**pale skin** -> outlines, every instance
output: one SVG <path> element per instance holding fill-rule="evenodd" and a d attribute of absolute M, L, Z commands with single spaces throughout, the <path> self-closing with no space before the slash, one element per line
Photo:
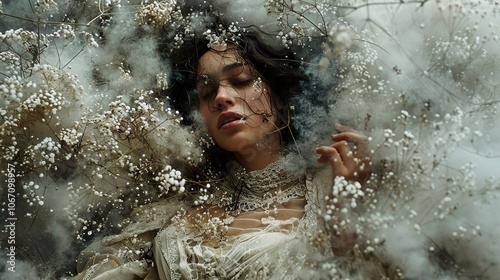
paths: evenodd
<path fill-rule="evenodd" d="M 218 145 L 225 150 L 233 153 L 237 161 L 248 171 L 258 170 L 277 160 L 280 156 L 280 137 L 278 128 L 279 122 L 277 118 L 272 112 L 279 108 L 272 107 L 268 93 L 269 89 L 265 83 L 259 81 L 252 69 L 237 56 L 234 49 L 229 49 L 223 52 L 211 50 L 205 53 L 199 60 L 199 75 L 215 81 L 207 83 L 203 80 L 198 82 L 197 89 L 200 102 L 200 112 L 204 119 L 210 134 Z M 221 127 L 221 123 L 231 119 L 237 120 Z"/>
<path fill-rule="evenodd" d="M 316 148 L 316 153 L 319 154 L 318 162 L 324 164 L 330 164 L 333 176 L 343 176 L 348 180 L 359 181 L 361 182 L 365 180 L 371 172 L 371 167 L 368 149 L 368 137 L 358 133 L 354 130 L 346 126 L 340 124 L 336 124 L 335 127 L 338 133 L 331 136 L 331 138 L 335 143 L 329 146 L 321 146 Z M 350 144 L 353 148 L 351 150 Z"/>

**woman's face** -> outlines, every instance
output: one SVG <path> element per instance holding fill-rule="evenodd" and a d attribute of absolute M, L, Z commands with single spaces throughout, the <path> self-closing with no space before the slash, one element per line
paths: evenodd
<path fill-rule="evenodd" d="M 200 102 L 199 110 L 204 119 L 209 132 L 217 144 L 226 151 L 243 154 L 248 153 L 257 153 L 261 150 L 277 150 L 280 146 L 280 141 L 278 129 L 279 126 L 274 107 L 270 99 L 271 93 L 268 86 L 256 75 L 256 71 L 243 60 L 232 47 L 222 52 L 211 50 L 207 51 L 200 59 L 198 65 L 198 78 L 196 89 Z"/>

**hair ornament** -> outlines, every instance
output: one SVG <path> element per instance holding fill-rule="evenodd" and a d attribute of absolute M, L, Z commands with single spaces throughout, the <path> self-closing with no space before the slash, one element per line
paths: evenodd
<path fill-rule="evenodd" d="M 220 25 L 216 32 L 208 28 L 203 34 L 208 42 L 207 47 L 213 50 L 218 51 L 226 51 L 228 48 L 228 43 L 235 43 L 239 40 L 239 35 L 245 29 L 241 30 L 235 23 L 231 23 L 228 28 L 223 28 Z"/>

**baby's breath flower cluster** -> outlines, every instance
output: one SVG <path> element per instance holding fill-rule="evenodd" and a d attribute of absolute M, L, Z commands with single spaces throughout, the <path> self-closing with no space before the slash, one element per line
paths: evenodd
<path fill-rule="evenodd" d="M 348 218 L 344 220 L 345 214 L 349 213 L 349 209 L 353 209 L 357 207 L 361 199 L 365 196 L 365 192 L 371 190 L 362 190 L 362 185 L 358 182 L 353 182 L 347 181 L 343 176 L 338 176 L 334 178 L 333 189 L 332 187 L 331 196 L 326 196 L 325 198 L 327 202 L 326 211 L 323 216 L 324 221 L 331 223 L 332 229 L 336 234 L 340 234 L 350 226 L 350 222 Z"/>
<path fill-rule="evenodd" d="M 225 238 L 225 234 L 228 229 L 228 227 L 221 217 L 215 216 L 210 213 L 210 211 L 200 211 L 206 208 L 203 206 L 199 206 L 197 213 L 193 214 L 188 214 L 184 211 L 180 211 L 172 220 L 172 222 L 177 223 L 180 229 L 186 230 L 190 231 L 194 227 L 196 231 L 200 233 L 204 241 L 213 242 L 223 241 Z"/>
<path fill-rule="evenodd" d="M 163 195 L 167 194 L 169 190 L 176 191 L 180 193 L 186 192 L 185 186 L 186 180 L 181 178 L 181 172 L 172 168 L 170 165 L 167 165 L 158 175 L 154 180 L 159 183 L 159 187 L 160 191 L 159 195 Z"/>
<path fill-rule="evenodd" d="M 194 204 L 198 206 L 203 204 L 211 199 L 213 199 L 214 198 L 212 193 L 209 191 L 211 187 L 210 183 L 206 183 L 206 184 L 200 187 L 199 190 L 199 191 L 195 196 Z"/>
<path fill-rule="evenodd" d="M 156 87 L 161 90 L 165 90 L 168 89 L 169 86 L 168 81 L 168 75 L 165 73 L 159 73 L 156 78 L 157 84 L 156 82 Z"/>
<path fill-rule="evenodd" d="M 141 8 L 135 17 L 139 25 L 148 25 L 156 29 L 164 28 L 174 24 L 178 21 L 183 19 L 182 14 L 176 0 L 165 0 L 161 1 L 154 1 L 141 7 Z"/>
<path fill-rule="evenodd" d="M 38 191 L 40 188 L 40 186 L 32 181 L 28 182 L 30 183 L 24 185 L 22 189 L 26 190 L 25 194 L 23 195 L 23 199 L 26 199 L 26 202 L 30 205 L 28 206 L 38 205 L 43 206 L 44 204 L 44 199 L 43 195 L 38 195 Z M 30 212 L 26 213 L 29 216 L 33 215 L 31 214 L 33 213 Z"/>
<path fill-rule="evenodd" d="M 178 149 L 174 143 L 168 141 L 167 134 L 177 131 L 177 136 L 184 135 L 179 125 L 181 118 L 169 109 L 164 109 L 163 103 L 157 99 L 150 99 L 151 91 L 139 91 L 137 98 L 129 103 L 121 96 L 109 104 L 109 110 L 100 115 L 83 119 L 81 123 L 75 124 L 71 137 L 64 137 L 65 143 L 71 150 L 76 151 L 81 163 L 85 163 L 82 171 L 94 183 L 79 187 L 73 186 L 72 193 L 76 200 L 89 194 L 106 194 L 105 197 L 110 197 L 115 207 L 125 207 L 122 203 L 123 197 L 134 197 L 129 207 L 153 201 L 159 196 L 165 196 L 169 190 L 181 192 L 185 190 L 185 180 L 181 178 L 181 173 L 168 165 L 169 160 L 176 161 L 194 162 L 192 158 L 196 158 L 194 145 L 189 143 L 184 144 L 193 148 L 185 155 L 172 153 Z M 75 131 L 84 131 L 79 140 L 75 139 Z M 185 137 L 189 137 L 189 132 L 185 132 Z M 159 189 L 150 186 L 155 184 Z M 66 136 L 69 130 L 64 130 Z"/>
<path fill-rule="evenodd" d="M 227 49 L 227 43 L 234 43 L 238 40 L 239 36 L 247 30 L 240 27 L 238 22 L 232 22 L 228 27 L 224 27 L 220 26 L 215 30 L 208 29 L 202 33 L 205 38 L 207 42 L 208 40 L 207 47 L 209 48 L 220 51 Z"/>
<path fill-rule="evenodd" d="M 35 32 L 19 28 L 15 30 L 11 29 L 4 32 L 0 35 L 0 39 L 5 45 L 10 47 L 6 51 L 14 54 L 23 60 L 38 62 L 39 60 L 39 56 L 46 48 L 49 44 L 49 37 L 45 34 L 39 34 Z M 14 70 L 14 73 L 20 74 L 19 71 Z"/>
<path fill-rule="evenodd" d="M 61 228 L 71 225 L 65 234 L 70 237 L 73 232 L 76 240 L 87 241 L 103 231 L 121 227 L 120 218 L 111 220 L 110 208 L 120 216 L 137 206 L 154 201 L 165 196 L 186 192 L 186 180 L 178 170 L 166 172 L 165 168 L 174 162 L 183 168 L 201 163 L 201 152 L 198 148 L 195 134 L 180 126 L 181 118 L 177 112 L 168 108 L 165 98 L 160 98 L 157 91 L 168 88 L 169 73 L 160 70 L 157 74 L 157 84 L 145 89 L 125 87 L 102 89 L 102 85 L 108 80 L 128 85 L 136 83 L 138 78 L 124 59 L 107 61 L 101 57 L 93 57 L 109 46 L 97 44 L 95 26 L 79 24 L 70 18 L 57 24 L 58 16 L 71 17 L 75 13 L 61 14 L 67 6 L 55 1 L 37 1 L 34 5 L 39 21 L 50 20 L 52 25 L 39 24 L 39 29 L 24 28 L 0 30 L 0 71 L 2 75 L 0 86 L 0 149 L 2 156 L 2 165 L 9 163 L 16 167 L 17 182 L 24 187 L 18 189 L 21 198 L 19 206 L 23 215 L 18 217 L 48 233 L 39 214 L 46 211 L 48 219 L 61 221 Z M 89 15 L 93 22 L 102 24 L 102 32 L 107 35 L 113 27 L 114 18 L 108 15 L 121 9 L 120 1 L 101 1 L 88 7 L 88 12 L 99 11 L 98 15 Z M 175 2 L 164 2 L 170 5 L 169 21 L 177 21 L 180 12 Z M 15 13 L 10 4 L 4 12 Z M 161 181 L 154 180 L 157 174 L 164 174 Z M 53 204 L 55 196 L 59 198 L 57 205 Z M 151 19 L 143 24 L 154 24 Z M 32 234 L 33 238 L 44 237 Z M 140 19 L 136 27 L 140 29 Z M 145 4 L 143 11 L 148 9 Z"/>
<path fill-rule="evenodd" d="M 283 0 L 269 0 L 265 2 L 264 6 L 269 14 L 276 14 L 277 25 L 280 30 L 277 37 L 284 46 L 290 47 L 294 45 L 305 46 L 315 37 L 326 37 L 334 22 L 338 18 L 336 6 L 327 1 L 319 0 L 321 1 Z"/>
<path fill-rule="evenodd" d="M 39 14 L 42 14 L 47 12 L 53 9 L 57 9 L 57 4 L 55 1 L 51 0 L 38 0 L 34 3 L 34 7 L 35 11 Z"/>
<path fill-rule="evenodd" d="M 195 24 L 199 22 L 201 18 L 205 16 L 203 12 L 198 11 L 191 9 L 187 12 L 182 11 L 182 5 L 183 3 L 176 0 L 162 0 L 160 1 L 146 1 L 139 9 L 135 15 L 135 20 L 137 25 L 142 28 L 148 27 L 152 28 L 155 32 L 163 32 L 167 31 L 171 32 L 173 36 L 166 47 L 171 48 L 180 48 L 184 43 L 185 39 L 194 36 L 196 29 Z"/>

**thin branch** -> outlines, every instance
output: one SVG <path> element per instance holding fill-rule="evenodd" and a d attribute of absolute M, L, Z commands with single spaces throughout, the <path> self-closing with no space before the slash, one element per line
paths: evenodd
<path fill-rule="evenodd" d="M 4 14 L 6 13 L 2 14 L 2 15 L 29 22 L 36 24 L 56 25 L 66 24 L 69 25 L 80 27 L 85 27 L 95 29 L 101 31 L 104 29 L 102 28 L 94 25 L 86 24 L 71 22 L 51 21 L 44 21 L 32 19 L 15 15 L 9 14 Z"/>

